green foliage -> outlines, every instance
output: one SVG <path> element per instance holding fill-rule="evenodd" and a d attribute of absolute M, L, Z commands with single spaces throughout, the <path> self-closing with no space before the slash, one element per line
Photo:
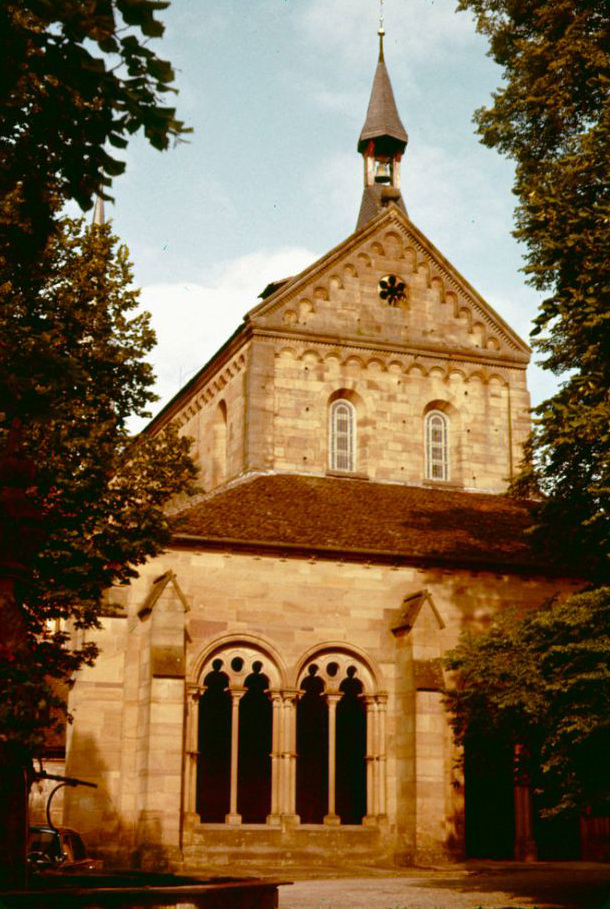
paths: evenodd
<path fill-rule="evenodd" d="M 53 231 L 57 200 L 75 199 L 84 209 L 126 166 L 113 152 L 125 148 L 129 137 L 141 129 L 154 148 L 163 149 L 186 131 L 176 118 L 174 108 L 164 103 L 174 78 L 171 65 L 157 57 L 148 42 L 163 35 L 163 27 L 155 16 L 169 4 L 155 0 L 97 0 L 85 3 L 75 0 L 7 0 L 0 4 L 0 288 L 34 260 Z"/>
<path fill-rule="evenodd" d="M 533 781 L 547 813 L 582 810 L 587 806 L 604 810 L 610 803 L 610 764 L 607 757 L 610 744 L 610 587 L 573 596 L 561 604 L 550 603 L 544 608 L 520 617 L 514 612 L 503 614 L 487 632 L 479 635 L 464 634 L 455 650 L 448 654 L 446 667 L 455 674 L 455 686 L 446 696 L 456 740 L 467 747 L 483 737 L 493 737 L 504 744 L 524 744 L 530 752 Z"/>
<path fill-rule="evenodd" d="M 585 570 L 603 581 L 609 577 L 610 525 L 610 10 L 606 0 L 575 3 L 571 0 L 461 0 L 460 7 L 476 14 L 478 27 L 490 39 L 490 55 L 503 67 L 504 83 L 493 96 L 493 106 L 476 113 L 482 141 L 512 158 L 516 164 L 514 192 L 518 198 L 515 235 L 527 246 L 526 271 L 533 286 L 545 294 L 533 331 L 536 348 L 544 354 L 543 365 L 563 379 L 560 392 L 537 408 L 535 427 L 524 474 L 516 488 L 521 495 L 540 489 L 547 498 L 538 508 L 537 539 L 553 542 L 556 550 L 577 559 Z"/>
<path fill-rule="evenodd" d="M 188 453 L 190 442 L 171 429 L 154 437 L 129 438 L 127 423 L 131 415 L 143 415 L 155 397 L 151 390 L 154 374 L 144 358 L 155 342 L 148 315 L 137 311 L 138 301 L 125 248 L 119 246 L 108 225 L 85 228 L 82 221 L 64 220 L 36 267 L 39 292 L 33 298 L 17 292 L 0 312 L 0 335 L 2 339 L 0 448 L 5 448 L 8 429 L 18 417 L 21 425 L 20 453 L 34 463 L 27 498 L 43 516 L 44 539 L 33 564 L 33 571 L 20 588 L 27 638 L 24 649 L 0 651 L 0 678 L 3 682 L 0 730 L 34 747 L 44 734 L 40 724 L 58 700 L 47 680 L 64 678 L 96 655 L 92 644 L 73 647 L 68 631 L 97 627 L 103 590 L 136 575 L 136 566 L 158 553 L 171 537 L 164 507 L 172 496 L 192 490 L 195 470 Z"/>

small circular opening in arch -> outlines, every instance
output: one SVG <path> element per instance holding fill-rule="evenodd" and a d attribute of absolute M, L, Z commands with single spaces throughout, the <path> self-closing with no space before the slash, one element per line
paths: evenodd
<path fill-rule="evenodd" d="M 333 661 L 327 665 L 326 670 L 329 676 L 332 677 L 336 676 L 339 670 L 339 664 Z"/>
<path fill-rule="evenodd" d="M 241 672 L 244 664 L 243 658 L 239 657 L 234 657 L 231 663 L 231 668 L 236 672 Z"/>

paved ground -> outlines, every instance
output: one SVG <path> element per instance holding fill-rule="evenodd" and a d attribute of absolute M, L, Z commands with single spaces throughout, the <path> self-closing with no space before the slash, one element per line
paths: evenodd
<path fill-rule="evenodd" d="M 565 909 L 610 909 L 610 866 L 591 863 L 546 863 L 526 864 L 516 863 L 475 862 L 432 869 L 381 870 L 370 868 L 358 869 L 357 876 L 340 877 L 336 870 L 326 869 L 313 873 L 296 869 L 280 877 L 295 883 L 280 888 L 280 909 L 479 909 L 545 909 L 550 906 Z"/>

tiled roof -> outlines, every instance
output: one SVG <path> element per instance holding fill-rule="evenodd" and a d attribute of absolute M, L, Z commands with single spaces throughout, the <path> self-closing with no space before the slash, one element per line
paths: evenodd
<path fill-rule="evenodd" d="M 529 512 L 525 505 L 503 496 L 466 492 L 452 489 L 413 487 L 347 478 L 279 474 L 251 476 L 219 490 L 174 517 L 174 540 L 195 544 L 286 548 L 366 560 L 393 559 L 403 562 L 445 564 L 500 568 L 545 569 L 531 550 L 524 532 L 529 522 Z"/>

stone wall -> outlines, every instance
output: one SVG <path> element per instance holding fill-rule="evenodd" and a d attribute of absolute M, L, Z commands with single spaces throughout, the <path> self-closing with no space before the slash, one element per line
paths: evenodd
<path fill-rule="evenodd" d="M 439 691 L 438 658 L 455 643 L 463 626 L 484 628 L 495 613 L 510 606 L 536 608 L 556 591 L 571 592 L 576 583 L 505 574 L 431 569 L 224 552 L 175 550 L 147 565 L 130 590 L 129 618 L 107 620 L 101 641 L 102 655 L 95 670 L 83 670 L 71 698 L 77 722 L 70 742 L 67 772 L 100 783 L 97 794 L 67 793 L 66 820 L 105 852 L 156 864 L 178 864 L 182 854 L 192 866 L 242 855 L 247 860 L 279 861 L 279 856 L 319 860 L 321 843 L 332 842 L 334 852 L 347 861 L 359 852 L 352 842 L 360 837 L 371 857 L 402 862 L 460 853 L 463 794 Z M 195 810 L 192 774 L 196 759 L 197 696 L 205 654 L 221 653 L 228 643 L 256 648 L 279 667 L 277 687 L 289 701 L 308 658 L 338 652 L 351 654 L 376 677 L 384 715 L 384 781 L 376 814 L 358 828 L 300 826 L 294 817 L 278 816 L 271 826 L 201 824 Z M 184 666 L 159 668 L 159 647 L 179 649 L 184 644 Z M 429 592 L 415 616 L 405 613 L 405 599 L 422 590 Z M 160 578 L 172 578 L 151 607 L 151 591 Z"/>

